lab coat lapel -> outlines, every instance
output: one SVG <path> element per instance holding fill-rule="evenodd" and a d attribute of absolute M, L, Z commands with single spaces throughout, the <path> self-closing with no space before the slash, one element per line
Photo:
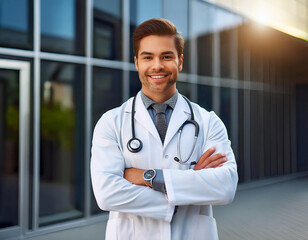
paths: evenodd
<path fill-rule="evenodd" d="M 140 92 L 139 92 L 136 97 L 135 110 L 135 121 L 142 125 L 147 131 L 149 131 L 158 142 L 161 143 L 161 141 L 157 130 L 153 122 L 153 121 L 143 103 L 141 97 Z M 130 111 L 131 113 L 131 105 L 133 104 L 129 104 L 130 106 L 129 112 Z M 137 136 L 136 136 L 137 138 L 139 137 Z"/>
<path fill-rule="evenodd" d="M 178 130 L 185 121 L 190 118 L 190 112 L 189 107 L 187 103 L 180 93 L 178 96 L 178 99 L 175 107 L 171 116 L 170 122 L 169 122 L 165 140 L 164 144 L 165 148 L 171 140 L 178 131 Z"/>

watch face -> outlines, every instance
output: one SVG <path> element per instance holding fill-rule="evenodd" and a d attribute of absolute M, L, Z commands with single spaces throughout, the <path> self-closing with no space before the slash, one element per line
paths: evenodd
<path fill-rule="evenodd" d="M 144 178 L 146 179 L 150 179 L 154 177 L 155 173 L 155 171 L 151 169 L 149 170 L 147 170 L 144 174 Z"/>

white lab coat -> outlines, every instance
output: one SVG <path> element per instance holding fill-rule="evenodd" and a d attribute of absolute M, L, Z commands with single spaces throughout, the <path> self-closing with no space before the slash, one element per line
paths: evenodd
<path fill-rule="evenodd" d="M 137 153 L 131 153 L 127 148 L 127 142 L 132 138 L 131 121 L 132 98 L 119 107 L 105 113 L 98 122 L 94 130 L 91 165 L 91 174 L 94 193 L 99 207 L 110 212 L 106 233 L 106 240 L 120 239 L 127 240 L 136 239 L 159 240 L 194 240 L 214 240 L 218 238 L 216 222 L 213 217 L 211 205 L 227 204 L 233 200 L 238 180 L 237 167 L 224 124 L 213 112 L 208 112 L 196 104 L 192 103 L 195 119 L 200 124 L 200 132 L 194 152 L 189 161 L 196 161 L 209 148 L 215 146 L 217 152 L 226 153 L 228 161 L 221 167 L 195 171 L 188 166 L 177 163 L 173 159 L 177 154 L 177 131 L 184 121 L 190 117 L 190 112 L 188 104 L 180 94 L 168 125 L 164 146 L 162 144 L 155 126 L 138 92 L 136 100 L 135 128 L 136 136 L 144 143 L 141 151 Z M 163 169 L 167 196 L 148 187 L 134 185 L 123 178 L 124 169 L 131 167 L 145 169 Z M 194 126 L 190 124 L 184 127 L 181 139 L 181 158 L 185 160 L 191 149 L 194 133 Z M 173 216 L 175 204 L 179 206 L 177 212 Z"/>

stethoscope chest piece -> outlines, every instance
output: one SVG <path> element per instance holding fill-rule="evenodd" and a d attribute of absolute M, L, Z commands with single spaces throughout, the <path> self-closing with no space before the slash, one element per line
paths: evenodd
<path fill-rule="evenodd" d="M 132 152 L 132 153 L 136 153 L 140 151 L 142 149 L 143 145 L 141 141 L 142 140 L 140 140 L 137 138 L 133 138 L 129 140 L 127 144 L 127 146 L 128 150 Z"/>

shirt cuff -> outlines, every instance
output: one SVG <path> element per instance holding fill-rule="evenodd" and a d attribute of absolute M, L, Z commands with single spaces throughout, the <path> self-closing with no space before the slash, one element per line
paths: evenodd
<path fill-rule="evenodd" d="M 171 178 L 171 173 L 170 169 L 164 169 L 163 171 L 163 175 L 165 180 L 165 184 L 166 194 L 167 194 L 169 203 L 176 205 L 175 202 L 175 196 L 173 186 L 171 183 L 172 183 Z"/>
<path fill-rule="evenodd" d="M 166 193 L 165 186 L 165 182 L 163 172 L 161 169 L 155 169 L 156 171 L 156 175 L 152 182 L 152 188 L 157 191 L 159 191 L 165 194 Z"/>

